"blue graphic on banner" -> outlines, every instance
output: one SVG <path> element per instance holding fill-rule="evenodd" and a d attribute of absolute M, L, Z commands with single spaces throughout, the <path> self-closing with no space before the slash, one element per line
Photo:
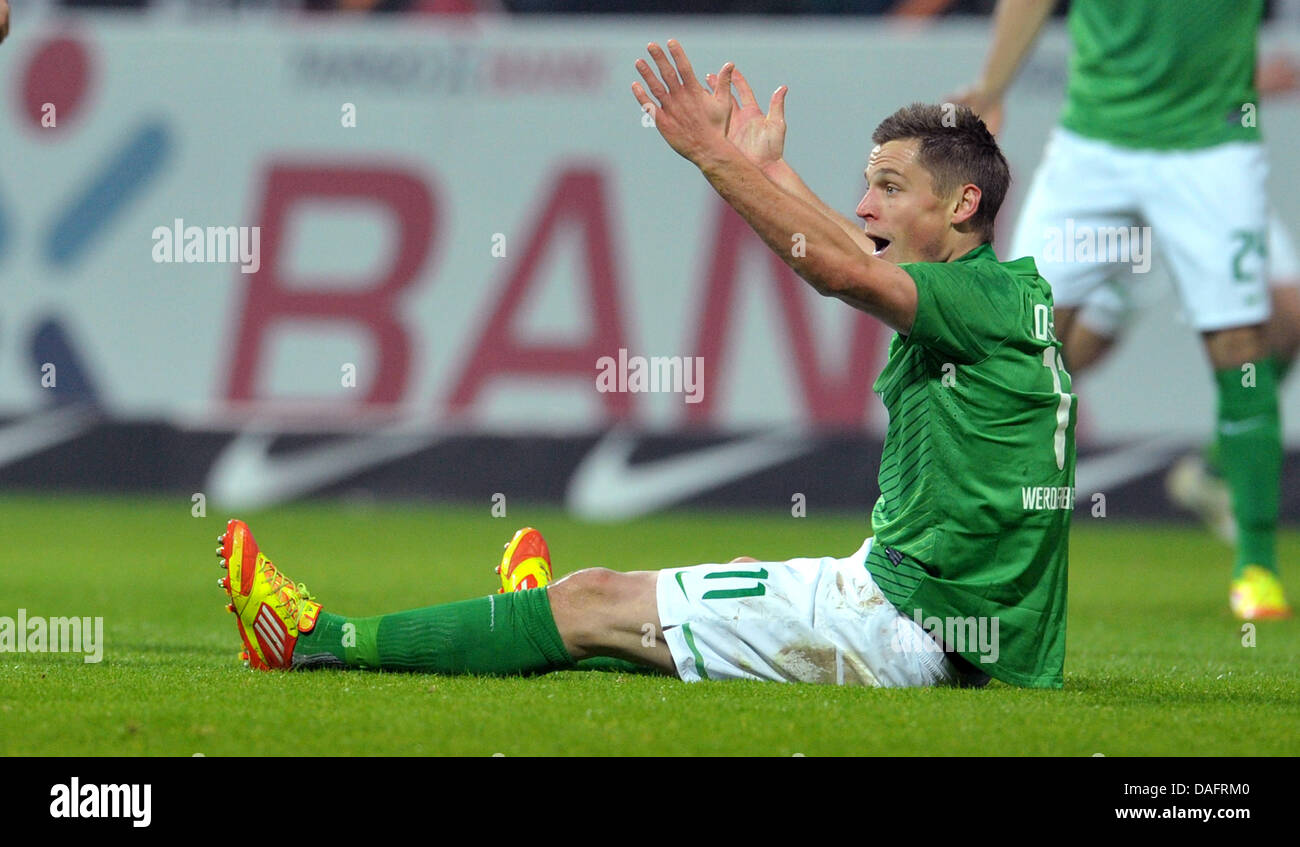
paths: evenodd
<path fill-rule="evenodd" d="M 162 121 L 148 123 L 139 129 L 114 153 L 100 170 L 100 174 L 55 222 L 48 235 L 45 251 L 49 262 L 56 266 L 67 265 L 82 256 L 115 217 L 124 211 L 152 179 L 160 173 L 172 151 L 171 135 Z"/>

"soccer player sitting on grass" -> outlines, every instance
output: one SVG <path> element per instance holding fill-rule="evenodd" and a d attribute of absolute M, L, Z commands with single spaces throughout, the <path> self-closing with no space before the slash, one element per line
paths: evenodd
<path fill-rule="evenodd" d="M 857 225 L 822 203 L 783 160 L 785 88 L 778 89 L 765 116 L 743 77 L 724 65 L 710 89 L 699 83 L 679 43 L 668 41 L 672 59 L 657 45 L 648 46 L 659 74 L 642 59 L 633 92 L 671 148 L 695 164 L 726 202 L 816 291 L 867 312 L 897 331 L 876 387 L 890 413 L 872 522 L 874 533 L 853 555 L 761 563 L 755 559 L 627 573 L 592 567 L 550 584 L 550 558 L 539 532 L 522 529 L 507 547 L 501 569 L 503 594 L 363 619 L 332 614 L 271 565 L 241 521 L 230 521 L 217 551 L 248 658 L 256 668 L 330 667 L 477 674 L 517 674 L 590 667 L 646 667 L 687 680 L 736 678 L 886 686 L 965 684 L 997 679 L 1017 685 L 1060 688 L 1063 679 L 1068 531 L 1073 502 L 1075 401 L 1053 332 L 1051 291 L 1029 258 L 1000 264 L 992 252 L 993 223 L 1008 186 L 1010 169 L 988 129 L 971 111 L 918 104 L 898 110 L 875 129 Z M 803 233 L 807 249 L 792 255 L 793 234 Z"/>

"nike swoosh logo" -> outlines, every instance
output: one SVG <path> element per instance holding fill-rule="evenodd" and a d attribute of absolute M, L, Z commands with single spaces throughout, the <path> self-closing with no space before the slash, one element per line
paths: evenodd
<path fill-rule="evenodd" d="M 1189 445 L 1186 439 L 1172 436 L 1159 436 L 1144 442 L 1108 451 L 1104 454 L 1089 456 L 1076 462 L 1075 487 L 1078 492 L 1092 493 L 1118 487 L 1132 480 L 1168 465 L 1175 455 L 1187 452 Z"/>
<path fill-rule="evenodd" d="M 1255 429 L 1263 425 L 1267 419 L 1267 415 L 1260 415 L 1238 421 L 1220 421 L 1217 426 L 1219 432 L 1225 435 L 1234 435 Z"/>
<path fill-rule="evenodd" d="M 689 601 L 689 596 L 686 591 L 683 581 L 683 574 L 680 570 L 675 576 L 675 578 L 684 596 Z"/>
<path fill-rule="evenodd" d="M 629 460 L 637 445 L 637 437 L 622 430 L 610 430 L 583 459 L 571 477 L 566 496 L 566 506 L 579 518 L 596 521 L 612 521 L 642 516 L 811 451 L 816 445 L 803 430 L 784 428 L 729 443 L 702 448 L 665 458 L 631 465 Z"/>
<path fill-rule="evenodd" d="M 81 404 L 69 404 L 60 406 L 48 411 L 39 412 L 0 428 L 0 467 L 4 466 L 49 449 L 73 438 L 93 428 L 101 417 L 99 411 L 92 406 Z"/>
<path fill-rule="evenodd" d="M 445 437 L 447 433 L 413 432 L 408 424 L 327 444 L 271 455 L 269 450 L 276 435 L 244 432 L 240 434 L 218 454 L 209 472 L 206 486 L 210 497 L 224 507 L 253 509 L 284 502 L 389 461 L 419 452 Z"/>

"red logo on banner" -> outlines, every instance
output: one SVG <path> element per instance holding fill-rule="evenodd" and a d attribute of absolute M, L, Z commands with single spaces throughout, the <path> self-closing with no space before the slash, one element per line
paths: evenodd
<path fill-rule="evenodd" d="M 436 204 L 428 186 L 419 177 L 399 170 L 341 166 L 298 167 L 273 165 L 267 178 L 261 215 L 263 261 L 258 271 L 250 275 L 235 344 L 235 358 L 228 389 L 229 400 L 246 402 L 256 399 L 257 376 L 262 372 L 265 343 L 272 328 L 282 321 L 307 319 L 351 324 L 365 329 L 377 350 L 376 376 L 362 402 L 368 404 L 395 404 L 405 396 L 410 368 L 410 338 L 395 314 L 397 295 L 417 281 L 437 234 Z M 290 282 L 285 271 L 285 243 L 291 217 L 302 204 L 323 200 L 364 202 L 387 209 L 400 230 L 389 270 L 367 287 L 342 290 L 334 284 L 317 289 L 300 282 Z"/>

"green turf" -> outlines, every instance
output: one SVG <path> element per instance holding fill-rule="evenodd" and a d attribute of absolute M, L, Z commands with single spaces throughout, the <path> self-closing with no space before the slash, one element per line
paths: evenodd
<path fill-rule="evenodd" d="M 1300 754 L 1300 622 L 1260 623 L 1250 648 L 1226 607 L 1230 552 L 1196 528 L 1154 528 L 1083 518 L 1073 532 L 1066 686 L 1062 691 L 1021 690 L 996 683 L 982 690 L 870 690 L 739 682 L 686 685 L 668 678 L 570 672 L 532 679 L 485 679 L 349 672 L 259 674 L 241 667 L 233 618 L 224 611 L 213 550 L 225 516 L 191 517 L 189 499 L 0 497 L 0 614 L 104 616 L 107 647 L 102 663 L 85 665 L 77 655 L 0 653 L 0 754 L 78 755 L 489 754 L 874 754 L 1223 755 Z M 496 553 L 518 525 L 537 524 L 546 532 L 559 574 L 590 565 L 640 569 L 722 560 L 742 554 L 765 558 L 851 553 L 861 540 L 864 518 L 745 514 L 675 514 L 618 526 L 581 524 L 554 510 L 512 507 L 508 519 L 492 518 L 486 508 L 303 504 L 245 516 L 277 563 L 339 612 L 371 614 L 484 594 L 493 589 Z M 1289 595 L 1300 599 L 1300 534 L 1288 530 L 1279 541 Z"/>

